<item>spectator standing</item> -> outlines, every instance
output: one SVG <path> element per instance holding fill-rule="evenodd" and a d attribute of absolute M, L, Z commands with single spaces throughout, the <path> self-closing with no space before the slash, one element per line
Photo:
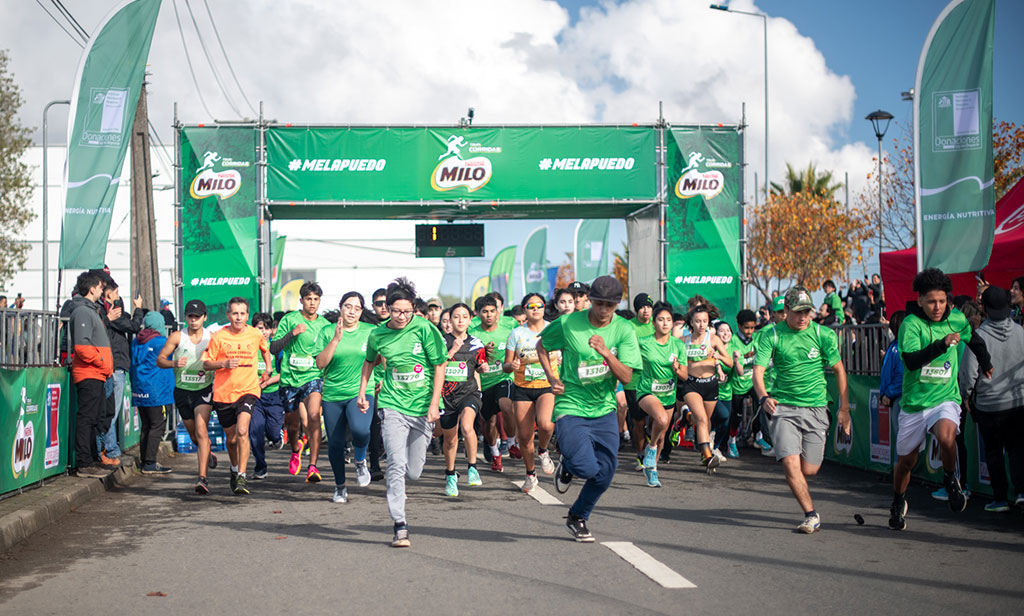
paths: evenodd
<path fill-rule="evenodd" d="M 133 404 L 138 408 L 141 426 L 140 443 L 141 472 L 146 474 L 169 473 L 172 469 L 157 464 L 157 456 L 166 421 L 166 415 L 172 404 L 175 382 L 173 369 L 157 367 L 157 358 L 167 341 L 165 320 L 162 314 L 152 311 L 145 313 L 144 326 L 131 345 L 131 375 Z"/>
<path fill-rule="evenodd" d="M 161 303 L 160 313 L 164 318 L 168 333 L 178 330 L 179 326 L 174 313 L 170 310 L 171 302 L 162 298 Z"/>
<path fill-rule="evenodd" d="M 97 437 L 101 428 L 101 417 L 106 401 L 105 382 L 113 373 L 113 359 L 106 329 L 99 313 L 100 307 L 98 303 L 104 288 L 103 280 L 98 273 L 89 271 L 81 273 L 76 282 L 77 296 L 72 299 L 69 325 L 71 346 L 73 353 L 71 373 L 77 392 L 77 398 L 75 447 L 77 474 L 81 477 L 104 477 L 108 470 L 98 464 L 99 454 L 97 446 Z"/>
<path fill-rule="evenodd" d="M 864 283 L 858 279 L 854 279 L 847 293 L 847 307 L 852 310 L 853 315 L 857 322 L 863 321 L 870 308 L 868 290 Z"/>
<path fill-rule="evenodd" d="M 991 512 L 1009 512 L 1007 476 L 1005 472 L 1004 449 L 1009 456 L 1010 478 L 1018 492 L 1015 505 L 1024 505 L 1024 330 L 1010 319 L 1010 300 L 1006 290 L 990 285 L 983 294 L 982 301 L 987 317 L 974 333 L 984 339 L 993 364 L 991 379 L 985 378 L 973 350 L 969 349 L 963 354 L 963 366 L 959 374 L 960 387 L 973 402 L 973 416 L 983 438 L 994 500 L 985 506 L 985 510 Z"/>
<path fill-rule="evenodd" d="M 121 454 L 117 438 L 117 420 L 125 410 L 124 405 L 124 391 L 126 378 L 131 362 L 131 340 L 141 329 L 146 311 L 141 308 L 142 300 L 140 296 L 133 301 L 135 309 L 130 318 L 124 311 L 123 301 L 119 294 L 119 286 L 111 279 L 105 286 L 100 313 L 106 327 L 114 363 L 114 371 L 112 379 L 112 392 L 113 416 L 105 431 L 100 436 L 98 446 L 101 450 L 101 460 L 104 464 L 116 463 Z"/>
<path fill-rule="evenodd" d="M 1013 279 L 1009 293 L 1011 314 L 1010 319 L 1019 325 L 1024 325 L 1024 276 Z"/>
<path fill-rule="evenodd" d="M 843 302 L 836 290 L 836 284 L 831 280 L 826 280 L 822 286 L 822 290 L 826 293 L 823 303 L 829 306 L 831 314 L 835 316 L 837 325 L 842 325 L 844 317 Z"/>

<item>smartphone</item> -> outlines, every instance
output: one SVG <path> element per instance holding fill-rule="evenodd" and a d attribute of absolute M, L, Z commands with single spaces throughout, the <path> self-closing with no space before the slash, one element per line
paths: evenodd
<path fill-rule="evenodd" d="M 988 284 L 983 271 L 978 271 L 976 274 L 976 280 L 980 283 L 984 284 Z"/>
<path fill-rule="evenodd" d="M 118 308 L 124 308 L 123 299 L 119 298 L 115 299 L 113 303 L 113 307 Z"/>

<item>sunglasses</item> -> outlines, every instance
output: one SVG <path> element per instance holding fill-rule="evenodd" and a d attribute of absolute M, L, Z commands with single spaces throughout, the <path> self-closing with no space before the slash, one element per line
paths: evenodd
<path fill-rule="evenodd" d="M 373 305 L 378 307 L 380 306 L 384 306 L 386 303 L 386 301 L 382 300 L 378 301 L 374 301 L 373 304 Z"/>
<path fill-rule="evenodd" d="M 533 302 L 526 305 L 526 308 L 531 310 L 544 308 L 544 304 L 540 303 Z"/>

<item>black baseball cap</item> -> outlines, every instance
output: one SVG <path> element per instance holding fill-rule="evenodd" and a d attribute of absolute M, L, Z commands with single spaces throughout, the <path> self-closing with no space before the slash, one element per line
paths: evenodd
<path fill-rule="evenodd" d="M 207 308 L 204 302 L 200 300 L 194 299 L 187 302 L 184 311 L 185 316 L 195 315 L 198 316 L 202 315 L 203 316 L 207 315 Z"/>
<path fill-rule="evenodd" d="M 613 276 L 601 276 L 594 280 L 589 290 L 589 296 L 592 301 L 603 301 L 612 302 L 617 304 L 621 301 L 623 292 L 622 284 Z"/>
<path fill-rule="evenodd" d="M 585 283 L 578 281 L 573 281 L 568 287 L 569 290 L 575 294 L 579 295 L 582 294 L 589 295 L 592 288 Z"/>
<path fill-rule="evenodd" d="M 639 311 L 640 308 L 644 306 L 653 306 L 654 303 L 649 294 L 645 293 L 638 293 L 634 298 L 633 303 L 634 311 Z"/>
<path fill-rule="evenodd" d="M 990 286 L 981 294 L 982 305 L 985 310 L 987 317 L 992 320 L 1002 320 L 1010 318 L 1011 312 L 1009 298 L 1007 291 L 997 286 Z"/>

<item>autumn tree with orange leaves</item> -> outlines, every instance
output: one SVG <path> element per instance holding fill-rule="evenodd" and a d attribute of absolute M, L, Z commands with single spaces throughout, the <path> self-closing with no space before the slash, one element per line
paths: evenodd
<path fill-rule="evenodd" d="M 850 262 L 862 259 L 862 245 L 874 232 L 871 215 L 855 209 L 849 212 L 838 202 L 829 196 L 815 192 L 801 191 L 788 194 L 772 194 L 767 201 L 754 209 L 751 223 L 748 229 L 748 274 L 751 282 L 767 301 L 792 281 L 812 289 L 817 289 L 826 279 L 843 276 Z"/>

